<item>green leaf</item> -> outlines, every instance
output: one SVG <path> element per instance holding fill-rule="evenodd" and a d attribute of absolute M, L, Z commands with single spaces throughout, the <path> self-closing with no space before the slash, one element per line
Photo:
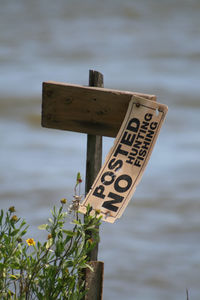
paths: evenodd
<path fill-rule="evenodd" d="M 41 224 L 43 225 L 39 225 L 38 228 L 40 230 L 46 230 L 48 226 L 48 224 Z"/>
<path fill-rule="evenodd" d="M 7 290 L 9 291 L 7 292 L 9 296 L 13 296 L 14 294 L 11 290 Z"/>
<path fill-rule="evenodd" d="M 19 229 L 17 229 L 13 230 L 10 234 L 10 236 L 15 236 L 19 231 Z"/>
<path fill-rule="evenodd" d="M 0 222 L 0 226 L 2 223 L 3 215 L 4 213 L 2 209 L 1 209 Z"/>
<path fill-rule="evenodd" d="M 38 240 L 37 245 L 38 250 L 41 246 L 41 244 Z"/>
<path fill-rule="evenodd" d="M 73 266 L 73 261 L 72 260 L 68 260 L 67 262 L 66 260 L 65 267 L 68 268 Z"/>
<path fill-rule="evenodd" d="M 78 220 L 74 219 L 72 223 L 78 225 L 82 225 L 80 221 L 81 220 Z"/>
<path fill-rule="evenodd" d="M 25 230 L 24 230 L 19 234 L 22 236 L 26 234 L 27 232 L 26 228 Z"/>
<path fill-rule="evenodd" d="M 20 274 L 12 275 L 14 274 L 9 274 L 9 277 L 13 280 L 19 279 L 20 278 Z"/>
<path fill-rule="evenodd" d="M 48 222 L 53 224 L 53 220 L 50 218 L 48 218 Z"/>
<path fill-rule="evenodd" d="M 59 240 L 56 244 L 55 254 L 56 256 L 60 256 L 64 250 L 64 246 L 62 242 L 60 241 Z"/>
<path fill-rule="evenodd" d="M 90 264 L 84 263 L 82 264 L 81 264 L 80 268 L 89 268 L 93 273 L 94 269 L 93 268 Z"/>
<path fill-rule="evenodd" d="M 71 237 L 78 235 L 77 234 L 77 232 L 72 231 L 63 229 L 63 232 L 67 235 Z"/>
<path fill-rule="evenodd" d="M 26 221 L 24 220 L 23 219 L 20 225 L 19 229 L 23 229 L 21 228 L 25 226 L 23 225 L 26 225 Z M 25 227 L 28 228 L 30 226 Z"/>

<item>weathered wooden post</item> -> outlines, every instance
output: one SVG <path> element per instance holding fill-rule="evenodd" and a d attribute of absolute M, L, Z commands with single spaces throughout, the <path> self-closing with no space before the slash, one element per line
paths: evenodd
<path fill-rule="evenodd" d="M 102 136 L 98 135 L 94 135 L 88 134 L 87 137 L 87 149 L 86 170 L 86 179 L 85 190 L 86 194 L 88 193 L 99 171 L 101 167 L 102 161 Z M 96 71 L 90 70 L 89 75 L 89 86 L 98 87 L 103 87 L 104 83 L 103 82 L 103 75 L 100 73 Z M 95 248 L 91 251 L 90 256 L 90 260 L 92 261 L 96 261 L 98 257 L 98 243 Z"/>
<path fill-rule="evenodd" d="M 88 134 L 87 137 L 87 150 L 86 171 L 86 180 L 85 189 L 86 193 L 88 192 L 92 185 L 101 167 L 102 161 L 102 136 Z M 103 87 L 103 76 L 100 72 L 90 70 L 89 75 L 89 86 L 98 87 Z"/>
<path fill-rule="evenodd" d="M 90 253 L 90 264 L 93 268 L 93 272 L 88 268 L 85 273 L 86 287 L 88 291 L 85 297 L 85 300 L 101 300 L 103 292 L 103 283 L 104 263 L 98 260 L 98 242 Z M 87 195 L 101 167 L 102 161 L 102 136 L 98 135 L 94 135 L 88 134 L 87 137 L 87 148 L 86 171 L 86 180 L 85 189 Z M 97 71 L 89 70 L 89 86 L 98 87 L 103 88 L 104 83 L 103 82 L 103 75 Z M 92 239 L 92 233 L 91 236 Z"/>

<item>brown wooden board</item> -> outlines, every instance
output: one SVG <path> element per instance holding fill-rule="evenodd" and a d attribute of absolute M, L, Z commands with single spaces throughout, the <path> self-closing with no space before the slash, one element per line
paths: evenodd
<path fill-rule="evenodd" d="M 109 89 L 105 89 L 93 87 L 87 87 L 78 85 L 55 82 L 44 82 L 43 85 L 42 114 L 42 126 L 44 127 L 65 130 L 86 133 L 96 135 L 115 137 L 120 128 L 126 113 L 130 101 L 133 96 L 137 96 L 156 101 L 156 96 L 125 91 L 121 91 Z"/>
<path fill-rule="evenodd" d="M 108 154 L 104 164 L 97 176 L 95 181 L 83 202 L 79 208 L 81 212 L 85 213 L 87 205 L 90 204 L 94 210 L 98 210 L 104 220 L 113 223 L 116 219 L 120 217 L 128 204 L 137 186 L 140 181 L 151 154 L 162 125 L 168 109 L 166 105 L 162 104 L 139 97 L 132 96 L 126 115 L 112 147 Z"/>

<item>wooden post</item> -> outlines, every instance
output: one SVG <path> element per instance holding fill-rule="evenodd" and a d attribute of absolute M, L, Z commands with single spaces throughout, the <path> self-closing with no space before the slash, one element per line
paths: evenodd
<path fill-rule="evenodd" d="M 85 192 L 87 193 L 91 187 L 101 167 L 102 161 L 102 136 L 88 134 L 87 137 L 87 149 L 86 170 L 86 177 Z M 103 87 L 103 75 L 100 73 L 96 71 L 90 70 L 89 75 L 89 86 L 102 87 Z"/>
<path fill-rule="evenodd" d="M 90 253 L 89 260 L 90 260 L 90 264 L 93 268 L 93 272 L 89 269 L 86 270 L 85 277 L 85 286 L 88 291 L 85 297 L 85 300 L 101 300 L 103 291 L 103 282 L 104 262 L 97 261 L 98 257 L 98 242 Z M 87 134 L 87 149 L 86 172 L 86 179 L 85 190 L 87 194 L 92 185 L 101 167 L 102 161 L 102 136 L 93 135 Z M 89 86 L 103 87 L 103 75 L 96 71 L 90 70 L 89 75 Z M 92 234 L 91 237 L 92 239 Z"/>
<path fill-rule="evenodd" d="M 87 194 L 91 187 L 101 167 L 102 161 L 102 136 L 88 134 L 87 137 L 87 149 L 86 170 L 86 183 L 85 188 L 86 194 Z M 90 70 L 89 73 L 89 86 L 102 87 L 102 89 L 104 84 L 103 81 L 103 75 L 100 73 L 96 71 Z M 98 243 L 95 248 L 91 251 L 90 256 L 90 261 L 96 261 L 98 257 Z"/>

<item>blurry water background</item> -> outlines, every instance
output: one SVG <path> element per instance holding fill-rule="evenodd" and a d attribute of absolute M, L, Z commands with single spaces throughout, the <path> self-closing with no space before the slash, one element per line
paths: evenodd
<path fill-rule="evenodd" d="M 139 0 L 57 0 L 0 0 L 0 192 L 1 208 L 7 208 L 12 205 L 16 206 L 18 215 L 24 217 L 31 226 L 30 231 L 35 240 L 40 236 L 37 226 L 45 222 L 51 208 L 63 197 L 71 199 L 77 171 L 85 175 L 86 135 L 42 128 L 40 124 L 42 82 L 50 80 L 88 85 L 88 69 L 96 69 L 104 74 L 105 87 L 126 90 L 156 94 L 159 102 L 167 104 L 169 108 L 168 115 L 143 178 L 132 200 L 121 219 L 112 225 L 104 223 L 101 227 L 101 240 L 99 257 L 105 264 L 104 299 L 127 300 L 151 300 L 186 299 L 186 287 L 192 300 L 200 300 L 200 189 L 199 180 L 200 160 L 199 156 L 200 146 L 199 118 L 200 108 L 200 0 Z M 104 138 L 104 158 L 113 143 L 112 138 Z"/>

